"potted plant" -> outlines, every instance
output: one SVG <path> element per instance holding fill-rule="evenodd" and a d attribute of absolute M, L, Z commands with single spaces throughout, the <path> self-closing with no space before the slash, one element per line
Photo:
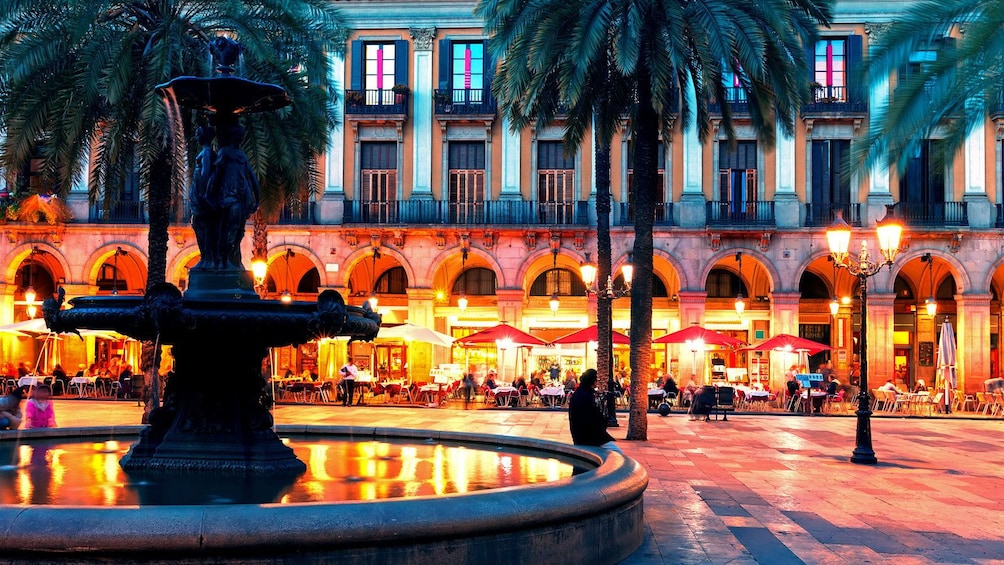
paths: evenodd
<path fill-rule="evenodd" d="M 395 103 L 400 104 L 404 103 L 404 95 L 409 92 L 409 87 L 404 84 L 395 84 L 391 89 L 395 94 Z"/>
<path fill-rule="evenodd" d="M 437 89 L 434 94 L 434 101 L 436 105 L 441 107 L 442 111 L 447 112 L 451 112 L 452 108 L 452 92 L 448 89 Z"/>
<path fill-rule="evenodd" d="M 365 97 L 361 91 L 354 90 L 352 91 L 347 91 L 345 96 L 345 100 L 346 106 L 362 106 L 365 102 Z"/>

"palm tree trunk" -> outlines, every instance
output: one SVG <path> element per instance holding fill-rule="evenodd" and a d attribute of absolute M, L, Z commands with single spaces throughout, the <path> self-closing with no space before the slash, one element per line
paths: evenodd
<path fill-rule="evenodd" d="M 156 158 L 150 169 L 155 172 L 150 177 L 147 200 L 149 217 L 148 248 L 149 261 L 147 287 L 148 292 L 154 285 L 166 282 L 167 258 L 169 239 L 169 228 L 171 213 L 172 177 L 172 162 L 168 150 L 164 149 Z M 160 361 L 160 344 L 153 342 L 143 342 L 141 357 L 142 361 L 141 374 L 145 373 L 145 384 L 139 391 L 144 404 L 143 423 L 147 423 L 151 411 L 159 405 L 160 389 L 159 369 Z"/>
<path fill-rule="evenodd" d="M 639 103 L 634 132 L 634 179 L 632 196 L 635 237 L 633 251 L 634 276 L 631 294 L 631 401 L 627 440 L 647 440 L 647 418 L 648 400 L 647 387 L 650 377 L 652 356 L 651 347 L 652 323 L 653 255 L 653 231 L 657 184 L 658 117 L 652 103 L 651 84 L 648 75 L 644 72 L 638 74 L 638 97 Z M 639 61 L 638 68 L 646 68 L 645 61 Z"/>

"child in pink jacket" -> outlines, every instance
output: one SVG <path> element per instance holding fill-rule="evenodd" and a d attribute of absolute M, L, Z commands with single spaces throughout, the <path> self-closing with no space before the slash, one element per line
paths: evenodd
<path fill-rule="evenodd" d="M 26 429 L 57 427 L 54 410 L 54 406 L 50 400 L 51 392 L 49 385 L 41 384 L 34 388 L 33 394 L 26 404 L 25 413 Z"/>

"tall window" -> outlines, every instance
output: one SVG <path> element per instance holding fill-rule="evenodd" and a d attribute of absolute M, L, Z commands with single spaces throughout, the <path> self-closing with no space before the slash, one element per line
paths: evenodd
<path fill-rule="evenodd" d="M 919 144 L 914 154 L 907 161 L 906 169 L 900 179 L 900 200 L 905 202 L 920 203 L 945 203 L 945 153 L 942 141 L 928 139 Z"/>
<path fill-rule="evenodd" d="M 847 46 L 845 38 L 829 38 L 817 41 L 814 60 L 814 81 L 824 88 L 817 90 L 815 94 L 816 100 L 824 98 L 834 101 L 847 101 L 847 95 Z"/>
<path fill-rule="evenodd" d="M 850 182 L 848 173 L 850 145 L 850 140 L 821 140 L 812 142 L 811 166 L 811 177 L 812 203 L 823 206 L 832 205 L 845 205 L 850 203 Z"/>
<path fill-rule="evenodd" d="M 393 267 L 381 274 L 377 280 L 375 287 L 375 292 L 379 294 L 396 294 L 401 295 L 406 294 L 406 290 L 408 286 L 408 280 L 407 275 L 403 267 Z"/>
<path fill-rule="evenodd" d="M 454 41 L 451 46 L 451 67 L 452 99 L 454 104 L 481 104 L 483 91 L 485 86 L 485 62 L 484 45 L 483 41 L 469 42 L 460 42 Z"/>
<path fill-rule="evenodd" d="M 530 288 L 529 296 L 549 296 L 554 293 L 560 296 L 580 296 L 584 295 L 586 290 L 579 273 L 563 268 L 553 268 L 541 273 L 533 282 Z"/>
<path fill-rule="evenodd" d="M 365 43 L 365 52 L 364 88 L 366 92 L 366 105 L 388 105 L 394 103 L 394 94 L 391 89 L 395 84 L 396 67 L 395 62 L 396 57 L 395 53 L 396 49 L 394 42 L 387 43 Z"/>
<path fill-rule="evenodd" d="M 746 212 L 748 204 L 757 200 L 757 145 L 755 141 L 738 141 L 733 148 L 727 144 L 720 144 L 719 169 L 720 180 L 719 191 L 719 201 L 728 203 L 729 211 L 733 214 Z"/>
<path fill-rule="evenodd" d="M 656 206 L 655 217 L 657 222 L 663 222 L 666 220 L 665 191 L 665 156 L 663 144 L 660 140 L 657 147 L 657 186 L 654 199 Z M 634 161 L 634 142 L 629 142 L 629 167 L 627 177 L 627 191 L 628 213 L 629 217 L 633 218 L 633 203 L 634 171 L 633 167 Z"/>
<path fill-rule="evenodd" d="M 726 102 L 745 102 L 747 99 L 746 92 L 742 85 L 741 75 L 725 68 L 722 74 L 722 83 L 726 90 Z"/>
<path fill-rule="evenodd" d="M 468 295 L 485 296 L 492 296 L 496 294 L 497 288 L 497 280 L 495 272 L 489 269 L 481 267 L 472 267 L 466 269 L 455 281 L 451 292 L 454 294 L 464 293 Z"/>
<path fill-rule="evenodd" d="M 570 223 L 573 219 L 573 204 L 574 200 L 573 189 L 575 168 L 574 157 L 565 155 L 563 144 L 559 141 L 540 141 L 537 146 L 538 160 L 537 164 L 539 219 L 541 223 Z"/>
<path fill-rule="evenodd" d="M 735 298 L 740 292 L 746 296 L 750 295 L 745 285 L 737 274 L 723 269 L 712 269 L 708 276 L 706 284 L 707 298 Z"/>
<path fill-rule="evenodd" d="M 397 214 L 396 204 L 397 188 L 397 146 L 395 142 L 362 142 L 361 147 L 361 192 L 360 199 L 364 213 L 364 220 L 384 222 L 395 221 Z"/>
<path fill-rule="evenodd" d="M 451 221 L 458 223 L 479 223 L 484 221 L 485 184 L 485 142 L 476 142 L 450 142 L 449 147 L 449 196 Z"/>

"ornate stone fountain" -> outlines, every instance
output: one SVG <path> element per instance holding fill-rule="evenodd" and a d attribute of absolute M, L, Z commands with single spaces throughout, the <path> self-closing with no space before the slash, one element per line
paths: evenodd
<path fill-rule="evenodd" d="M 354 340 L 371 340 L 377 336 L 381 318 L 367 308 L 347 306 L 337 291 L 323 291 L 316 303 L 261 300 L 254 291 L 251 274 L 243 267 L 239 249 L 248 218 L 258 207 L 258 183 L 240 146 L 244 131 L 239 115 L 276 110 L 291 103 L 283 88 L 232 76 L 240 46 L 221 36 L 211 44 L 219 77 L 179 77 L 157 88 L 170 106 L 207 111 L 210 123 L 198 128 L 199 153 L 189 194 L 193 212 L 192 221 L 202 259 L 190 270 L 188 289 L 183 293 L 171 284 L 156 285 L 142 297 L 81 297 L 70 300 L 71 309 L 62 309 L 63 292 L 43 305 L 46 322 L 52 331 L 71 332 L 81 328 L 113 330 L 136 339 L 174 346 L 175 372 L 166 382 L 163 406 L 154 409 L 139 440 L 119 463 L 127 471 L 191 471 L 251 475 L 300 474 L 306 467 L 273 431 L 270 394 L 260 368 L 269 348 L 304 343 L 314 338 L 348 336 Z"/>

